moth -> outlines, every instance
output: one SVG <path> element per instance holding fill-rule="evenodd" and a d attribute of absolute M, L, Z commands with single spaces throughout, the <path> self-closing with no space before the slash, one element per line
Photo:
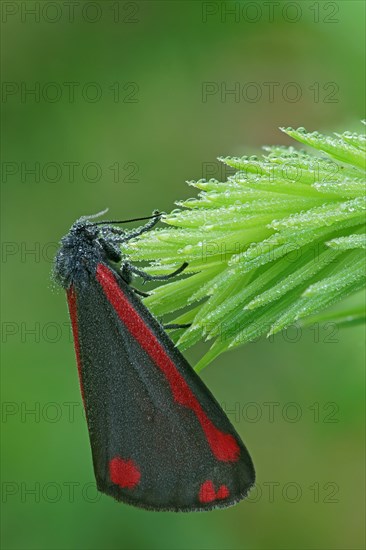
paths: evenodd
<path fill-rule="evenodd" d="M 97 486 L 100 491 L 120 501 L 148 510 L 185 512 L 210 510 L 233 505 L 245 497 L 255 481 L 254 467 L 248 451 L 217 401 L 171 340 L 162 324 L 153 316 L 141 300 L 141 292 L 131 286 L 132 276 L 137 275 L 145 280 L 166 279 L 179 275 L 188 264 L 183 265 L 172 274 L 159 277 L 149 275 L 129 262 L 122 255 L 120 245 L 148 231 L 159 222 L 161 215 L 156 211 L 146 224 L 134 230 L 126 231 L 116 227 L 116 222 L 95 222 L 92 218 L 83 217 L 76 221 L 63 239 L 55 260 L 54 273 L 56 279 L 66 292 L 73 333 L 80 386 L 85 409 Z"/>

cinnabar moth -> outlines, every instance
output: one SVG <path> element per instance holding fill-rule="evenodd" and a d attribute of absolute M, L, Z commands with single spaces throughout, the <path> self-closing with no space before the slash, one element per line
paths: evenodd
<path fill-rule="evenodd" d="M 216 400 L 173 343 L 160 323 L 143 304 L 137 294 L 141 293 L 130 286 L 132 272 L 146 278 L 153 278 L 126 261 L 119 270 L 112 263 L 122 261 L 122 254 L 118 245 L 152 228 L 162 216 L 156 212 L 145 226 L 126 232 L 114 226 L 115 222 L 94 222 L 85 217 L 76 221 L 63 239 L 55 261 L 55 278 L 66 290 L 73 332 L 81 390 L 87 418 L 95 475 L 98 489 L 120 501 L 150 510 L 199 511 L 230 506 L 245 497 L 254 483 L 255 473 L 251 459 L 243 443 Z M 187 264 L 185 264 L 171 275 L 179 274 Z"/>

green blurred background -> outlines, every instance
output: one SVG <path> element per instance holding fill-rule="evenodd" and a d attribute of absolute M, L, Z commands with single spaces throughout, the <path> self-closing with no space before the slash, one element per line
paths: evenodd
<path fill-rule="evenodd" d="M 106 0 L 97 2 L 2 2 L 3 129 L 8 136 L 2 147 L 3 333 L 2 495 L 3 549 L 364 549 L 364 328 L 340 329 L 327 325 L 301 331 L 292 329 L 270 341 L 259 341 L 220 357 L 201 375 L 223 405 L 252 453 L 259 483 L 249 499 L 230 509 L 202 514 L 151 513 L 125 506 L 95 492 L 87 431 L 81 408 L 76 368 L 64 294 L 54 290 L 49 275 L 56 244 L 77 217 L 108 208 L 111 219 L 149 215 L 154 208 L 170 211 L 175 200 L 192 196 L 184 180 L 225 176 L 215 159 L 219 155 L 252 154 L 265 144 L 291 143 L 277 126 L 304 126 L 309 130 L 331 131 L 358 130 L 364 114 L 364 2 L 349 0 L 334 2 L 219 2 L 175 1 L 119 2 Z M 187 356 L 193 364 L 203 351 L 195 348 Z M 240 96 L 224 93 L 236 86 Z"/>

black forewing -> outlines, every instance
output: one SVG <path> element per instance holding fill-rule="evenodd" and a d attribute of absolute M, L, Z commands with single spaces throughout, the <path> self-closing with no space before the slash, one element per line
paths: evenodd
<path fill-rule="evenodd" d="M 234 436 L 240 448 L 240 458 L 235 462 L 224 462 L 217 459 L 208 445 L 201 426 L 192 410 L 178 404 L 174 399 L 165 376 L 123 324 L 96 279 L 91 277 L 88 284 L 75 288 L 81 375 L 95 472 L 98 488 L 116 499 L 145 508 L 159 510 L 206 510 L 233 504 L 245 496 L 254 482 L 254 469 L 248 452 L 221 408 L 207 388 L 178 350 L 160 325 L 117 273 L 111 270 L 116 278 L 120 289 L 164 348 L 198 400 L 207 415 L 217 428 Z M 127 462 L 133 461 L 142 475 L 135 487 L 121 487 L 111 481 L 110 463 L 116 456 Z M 200 492 L 204 483 L 209 484 L 207 502 L 200 502 Z M 218 492 L 223 485 L 229 490 L 229 497 Z M 211 496 L 210 485 L 216 489 L 217 497 Z"/>

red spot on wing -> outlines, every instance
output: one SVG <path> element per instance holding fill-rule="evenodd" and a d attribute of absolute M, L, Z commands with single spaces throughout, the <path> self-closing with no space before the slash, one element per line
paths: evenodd
<path fill-rule="evenodd" d="M 158 340 L 123 293 L 110 269 L 102 264 L 98 264 L 97 271 L 97 279 L 101 285 L 108 299 L 124 325 L 135 339 L 148 354 L 157 366 L 163 373 L 168 382 L 175 401 L 193 411 L 200 423 L 212 452 L 219 461 L 235 461 L 239 459 L 240 451 L 239 445 L 231 434 L 224 433 L 217 429 L 205 413 L 200 404 L 185 380 Z"/>
<path fill-rule="evenodd" d="M 69 310 L 72 326 L 74 341 L 75 352 L 76 356 L 79 379 L 80 386 L 82 398 L 85 406 L 83 385 L 82 378 L 81 364 L 80 351 L 78 330 L 77 309 L 75 288 L 72 285 L 67 291 L 67 297 Z"/>
<path fill-rule="evenodd" d="M 111 481 L 115 484 L 123 488 L 133 489 L 139 483 L 141 476 L 140 470 L 135 463 L 131 460 L 124 460 L 116 455 L 109 463 L 109 472 Z"/>
<path fill-rule="evenodd" d="M 230 492 L 227 486 L 225 485 L 221 485 L 218 490 L 216 495 L 218 499 L 224 499 L 228 497 L 230 493 Z"/>
<path fill-rule="evenodd" d="M 199 501 L 203 503 L 207 503 L 212 502 L 216 500 L 221 500 L 226 498 L 229 496 L 230 492 L 226 485 L 221 485 L 216 492 L 213 482 L 211 480 L 207 480 L 201 485 L 199 493 Z"/>

